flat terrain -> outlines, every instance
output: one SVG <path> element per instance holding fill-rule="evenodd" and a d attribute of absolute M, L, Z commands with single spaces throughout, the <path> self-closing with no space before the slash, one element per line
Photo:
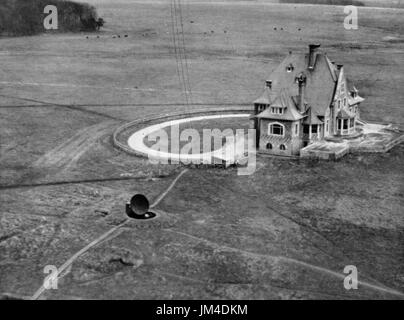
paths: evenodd
<path fill-rule="evenodd" d="M 211 151 L 215 150 L 224 146 L 226 140 L 225 136 L 231 136 L 235 137 L 237 130 L 242 130 L 246 135 L 249 128 L 249 119 L 248 118 L 234 118 L 214 119 L 199 121 L 195 121 L 181 124 L 173 128 L 170 126 L 159 130 L 164 130 L 167 136 L 169 141 L 172 141 L 172 134 L 179 135 L 174 137 L 178 142 L 178 147 L 170 143 L 167 147 L 167 152 L 173 152 L 178 153 L 186 145 L 190 146 L 190 143 L 194 144 L 195 146 L 199 144 L 202 151 L 204 143 L 204 130 L 208 130 L 212 133 L 210 141 Z M 149 139 L 149 136 L 146 136 L 143 141 L 146 146 L 153 147 L 157 142 L 153 139 Z M 218 129 L 223 136 L 223 138 L 216 139 L 216 147 L 214 137 L 216 136 L 213 130 Z M 195 130 L 199 137 L 192 138 L 194 133 L 187 129 Z M 159 134 L 165 134 L 161 132 L 156 132 Z M 183 133 L 182 139 L 181 137 L 181 133 Z M 174 148 L 174 150 L 170 149 Z"/>
<path fill-rule="evenodd" d="M 98 10 L 108 23 L 100 34 L 51 34 L 31 37 L 0 38 L 0 295 L 32 296 L 42 284 L 46 265 L 60 266 L 75 253 L 125 219 L 124 204 L 135 193 L 143 193 L 153 200 L 166 190 L 182 168 L 175 166 L 152 165 L 146 160 L 127 155 L 111 147 L 111 134 L 121 124 L 148 116 L 220 106 L 248 105 L 260 94 L 267 76 L 289 51 L 306 51 L 308 43 L 319 42 L 332 59 L 345 65 L 347 74 L 366 99 L 360 114 L 366 120 L 403 126 L 404 75 L 404 31 L 403 10 L 359 8 L 359 30 L 345 31 L 343 7 L 240 2 L 182 4 L 183 36 L 179 27 L 177 40 L 185 44 L 187 60 L 176 61 L 172 37 L 171 12 L 169 2 L 148 2 L 125 4 L 100 3 Z M 81 256 L 63 276 L 57 290 L 45 291 L 41 299 L 86 298 L 104 299 L 187 298 L 329 299 L 404 298 L 395 291 L 404 292 L 403 145 L 386 154 L 348 156 L 338 162 L 312 162 L 259 158 L 255 175 L 240 177 L 235 169 L 192 169 L 185 173 L 156 208 L 163 213 L 146 227 L 134 221 L 124 227 L 118 236 L 108 239 Z M 343 270 L 346 265 L 355 265 L 359 271 L 360 289 L 347 291 L 343 286 Z M 195 105 L 187 104 L 177 68 L 182 64 L 192 92 L 187 98 Z"/>

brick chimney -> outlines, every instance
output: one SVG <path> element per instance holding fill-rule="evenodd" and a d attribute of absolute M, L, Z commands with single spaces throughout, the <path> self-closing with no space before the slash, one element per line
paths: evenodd
<path fill-rule="evenodd" d="M 311 70 L 313 70 L 315 65 L 316 58 L 316 54 L 321 45 L 319 44 L 310 44 L 309 47 L 309 57 L 308 68 Z"/>
<path fill-rule="evenodd" d="M 298 94 L 298 108 L 301 113 L 305 112 L 304 97 L 305 94 L 306 80 L 307 79 L 305 74 L 304 73 L 300 73 L 300 74 L 295 80 L 298 85 L 299 89 Z"/>

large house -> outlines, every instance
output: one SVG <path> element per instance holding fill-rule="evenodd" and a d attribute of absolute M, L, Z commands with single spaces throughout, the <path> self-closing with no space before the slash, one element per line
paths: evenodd
<path fill-rule="evenodd" d="M 251 125 L 256 131 L 256 138 L 258 151 L 264 153 L 288 156 L 299 155 L 301 149 L 314 142 L 333 137 L 355 135 L 356 121 L 359 117 L 359 105 L 364 99 L 360 97 L 355 87 L 350 90 L 348 88 L 343 66 L 336 64 L 328 58 L 326 54 L 321 52 L 318 45 L 309 45 L 309 52 L 305 54 L 298 54 L 290 53 L 275 70 L 266 82 L 264 91 L 260 97 L 254 101 L 254 113 L 251 117 Z"/>

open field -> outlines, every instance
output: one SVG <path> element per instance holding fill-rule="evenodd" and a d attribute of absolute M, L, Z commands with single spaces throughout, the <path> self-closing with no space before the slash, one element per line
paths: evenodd
<path fill-rule="evenodd" d="M 184 35 L 193 105 L 187 104 L 179 81 L 171 33 L 169 2 L 139 2 L 120 4 L 97 1 L 99 15 L 108 22 L 101 34 L 69 34 L 0 39 L 0 293 L 29 297 L 43 284 L 45 265 L 60 266 L 77 251 L 125 219 L 124 204 L 136 191 L 156 200 L 182 169 L 176 166 L 150 165 L 147 160 L 130 156 L 112 147 L 111 136 L 117 127 L 129 121 L 148 116 L 222 106 L 249 105 L 261 92 L 266 78 L 288 51 L 305 51 L 308 43 L 319 42 L 332 59 L 345 65 L 348 76 L 366 99 L 360 114 L 365 120 L 404 126 L 402 106 L 404 99 L 404 30 L 402 10 L 359 8 L 359 30 L 349 32 L 343 28 L 344 13 L 342 7 L 289 5 L 254 2 L 190 3 L 183 5 Z M 58 290 L 45 292 L 41 298 L 54 299 L 70 298 L 121 299 L 172 298 L 345 299 L 404 298 L 397 291 L 404 292 L 403 145 L 386 154 L 349 156 L 338 162 L 302 162 L 259 157 L 256 174 L 241 178 L 235 169 L 193 169 L 184 174 L 158 206 L 170 227 L 140 228 L 135 221 L 127 225 L 118 236 L 90 250 L 76 261 L 60 281 Z M 343 267 L 354 264 L 359 270 L 360 289 L 347 291 L 343 286 Z"/>
<path fill-rule="evenodd" d="M 189 0 L 186 2 L 211 2 L 209 3 L 219 2 L 223 3 L 228 2 L 232 3 L 239 2 L 237 3 L 245 2 L 251 5 L 257 3 L 257 4 L 270 3 L 277 4 L 282 2 L 287 3 L 300 2 L 309 4 L 317 1 L 322 3 L 331 4 L 331 2 L 340 2 L 338 3 L 350 2 L 347 0 L 285 0 L 207 0 L 203 1 L 197 0 Z M 354 1 L 360 2 L 369 7 L 396 8 L 404 8 L 404 5 L 401 0 L 352 0 L 350 4 L 353 4 Z M 113 2 L 119 4 L 138 3 L 143 3 L 148 1 L 146 0 L 116 0 Z M 95 5 L 106 4 L 110 3 L 110 0 L 88 0 L 87 2 Z M 164 3 L 164 0 L 159 1 Z"/>
<path fill-rule="evenodd" d="M 196 130 L 200 139 L 192 140 L 192 143 L 199 144 L 201 148 L 203 148 L 204 138 L 204 130 L 209 130 L 211 133 L 213 129 L 218 129 L 223 134 L 223 138 L 216 141 L 216 147 L 213 133 L 210 140 L 211 151 L 217 150 L 214 148 L 222 148 L 226 140 L 225 136 L 235 136 L 237 130 L 243 130 L 243 132 L 247 134 L 249 127 L 249 123 L 248 118 L 225 118 L 223 119 L 211 119 L 207 120 L 182 123 L 175 127 L 173 132 L 173 128 L 170 126 L 159 130 L 164 130 L 167 136 L 169 141 L 172 141 L 172 134 L 179 135 L 176 139 L 178 140 L 178 147 L 169 144 L 167 147 L 167 152 L 174 152 L 170 149 L 174 146 L 178 153 L 186 145 L 191 144 L 191 137 L 181 139 L 180 134 L 185 131 L 184 135 L 189 133 L 188 129 Z M 146 136 L 143 141 L 146 146 L 153 147 L 157 142 L 153 139 L 149 139 L 149 136 Z"/>

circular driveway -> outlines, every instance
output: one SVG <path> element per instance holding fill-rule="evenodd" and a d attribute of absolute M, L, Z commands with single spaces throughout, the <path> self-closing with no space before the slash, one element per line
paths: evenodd
<path fill-rule="evenodd" d="M 145 145 L 144 140 L 149 134 L 171 126 L 186 123 L 207 120 L 213 119 L 234 118 L 247 118 L 251 115 L 243 113 L 238 113 L 236 114 L 225 114 L 201 116 L 168 121 L 149 126 L 134 133 L 128 138 L 128 144 L 130 148 L 138 152 L 148 155 L 149 159 L 172 160 L 183 162 L 209 162 L 213 158 L 226 159 L 226 145 L 219 149 L 210 152 L 193 154 L 172 153 L 154 149 Z M 233 149 L 232 155 L 234 160 L 238 154 Z M 238 146 L 236 146 L 236 150 L 239 150 Z M 245 151 L 243 147 L 241 151 Z M 244 141 L 242 141 L 243 145 L 244 148 Z"/>

